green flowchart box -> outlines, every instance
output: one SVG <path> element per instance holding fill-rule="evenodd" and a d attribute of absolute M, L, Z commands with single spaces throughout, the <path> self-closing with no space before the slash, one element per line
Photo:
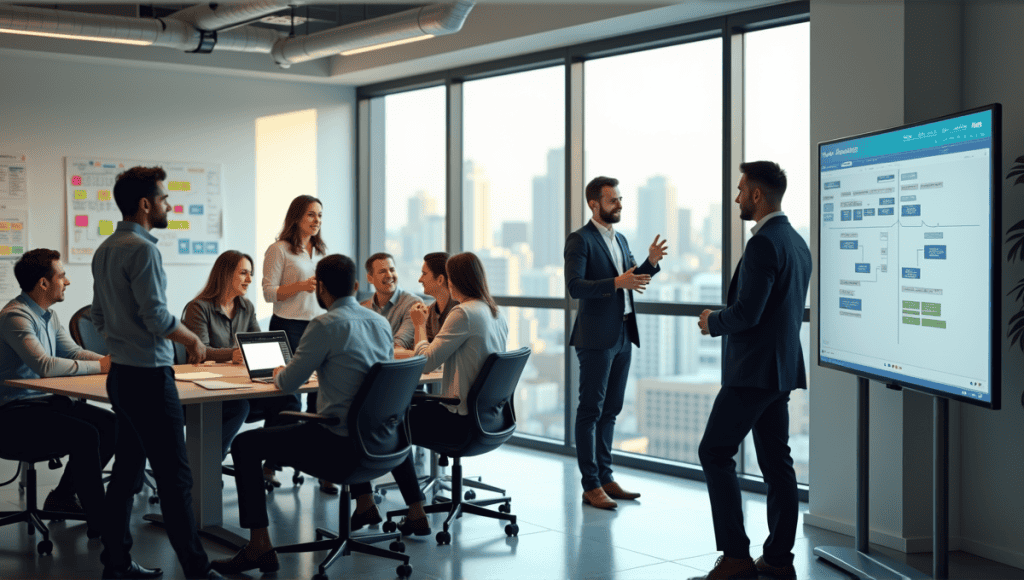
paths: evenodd
<path fill-rule="evenodd" d="M 927 327 L 946 329 L 946 321 L 939 320 L 925 319 L 921 319 L 921 325 Z"/>
<path fill-rule="evenodd" d="M 903 323 L 905 324 L 916 325 L 920 325 L 921 323 L 921 319 L 913 317 L 905 316 L 903 318 Z"/>
<path fill-rule="evenodd" d="M 904 300 L 903 303 L 903 308 L 918 309 L 920 309 L 920 303 L 916 301 L 908 301 Z"/>
<path fill-rule="evenodd" d="M 941 316 L 941 304 L 937 303 L 931 303 L 924 302 L 922 305 L 922 314 L 929 316 Z"/>
<path fill-rule="evenodd" d="M 903 310 L 903 314 L 907 314 L 911 315 L 920 316 L 920 312 L 919 312 L 915 310 Z"/>

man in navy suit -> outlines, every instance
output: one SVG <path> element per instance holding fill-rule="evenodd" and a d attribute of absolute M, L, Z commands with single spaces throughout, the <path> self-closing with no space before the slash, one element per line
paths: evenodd
<path fill-rule="evenodd" d="M 620 222 L 622 207 L 617 178 L 597 177 L 588 184 L 585 191 L 587 203 L 593 214 L 591 221 L 568 237 L 564 251 L 566 284 L 571 297 L 580 300 L 579 312 L 573 328 L 569 344 L 575 347 L 580 365 L 580 392 L 575 429 L 578 461 L 582 477 L 584 503 L 608 510 L 618 507 L 614 499 L 636 499 L 641 494 L 624 490 L 612 479 L 611 452 L 615 420 L 622 408 L 625 388 L 631 359 L 632 344 L 640 345 L 631 291 L 642 292 L 653 275 L 660 271 L 658 263 L 666 254 L 667 242 L 656 237 L 649 249 L 648 259 L 638 268 L 624 236 L 614 231 L 611 225 Z"/>
<path fill-rule="evenodd" d="M 714 403 L 699 450 L 709 492 L 717 547 L 723 554 L 706 578 L 755 578 L 760 574 L 776 577 L 794 577 L 793 553 L 798 515 L 797 481 L 788 444 L 789 428 L 788 406 L 790 390 L 807 388 L 804 361 L 799 338 L 813 262 L 807 245 L 781 210 L 781 200 L 787 184 L 785 173 L 775 162 L 759 161 L 740 164 L 741 176 L 736 199 L 742 219 L 756 222 L 729 288 L 727 307 L 718 311 L 704 310 L 698 323 L 703 335 L 723 336 L 722 387 Z M 734 458 L 742 441 L 751 430 L 759 465 L 768 487 L 767 514 L 770 533 L 756 562 L 750 558 L 748 538 L 744 529 L 741 499 Z"/>

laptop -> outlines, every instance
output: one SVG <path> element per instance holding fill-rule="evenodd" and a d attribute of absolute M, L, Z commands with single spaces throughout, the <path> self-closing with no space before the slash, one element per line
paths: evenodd
<path fill-rule="evenodd" d="M 291 358 L 292 353 L 285 331 L 280 330 L 276 331 L 236 333 L 236 340 L 242 352 L 244 361 L 248 371 L 250 381 L 256 383 L 273 383 L 273 369 L 287 364 Z"/>

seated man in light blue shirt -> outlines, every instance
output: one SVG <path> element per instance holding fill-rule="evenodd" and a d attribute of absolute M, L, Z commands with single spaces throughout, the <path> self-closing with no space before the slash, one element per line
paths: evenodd
<path fill-rule="evenodd" d="M 347 417 L 350 406 L 371 366 L 393 358 L 393 338 L 391 327 L 385 318 L 359 305 L 354 296 L 357 289 L 356 266 L 350 258 L 336 254 L 322 258 L 316 266 L 317 300 L 328 312 L 313 319 L 308 326 L 289 365 L 275 369 L 275 385 L 283 392 L 294 393 L 316 370 L 319 382 L 317 412 L 322 415 L 341 418 L 340 424 L 328 426 L 312 422 L 251 430 L 238 434 L 232 446 L 241 527 L 250 529 L 250 542 L 231 559 L 212 562 L 214 569 L 225 574 L 236 574 L 256 568 L 266 573 L 278 569 L 278 561 L 268 531 L 269 524 L 261 465 L 263 460 L 289 466 L 331 481 L 342 481 L 350 474 L 353 466 L 346 464 L 344 450 L 349 448 Z M 382 520 L 373 505 L 370 483 L 351 486 L 357 498 L 356 512 L 352 522 L 353 529 Z M 414 491 L 419 493 L 413 472 Z"/>
<path fill-rule="evenodd" d="M 57 250 L 37 249 L 28 252 L 14 265 L 14 273 L 23 291 L 0 311 L 0 446 L 38 453 L 70 454 L 70 459 L 58 486 L 46 497 L 43 510 L 85 514 L 90 538 L 100 537 L 103 493 L 101 471 L 114 454 L 115 418 L 111 411 L 65 397 L 22 388 L 3 386 L 5 380 L 106 373 L 110 366 L 109 358 L 83 349 L 71 340 L 51 306 L 64 300 L 64 289 L 69 283 Z"/>

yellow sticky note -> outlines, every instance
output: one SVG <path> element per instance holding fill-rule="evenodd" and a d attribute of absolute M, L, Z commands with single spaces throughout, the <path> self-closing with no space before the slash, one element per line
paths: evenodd
<path fill-rule="evenodd" d="M 101 201 L 107 201 L 111 200 L 112 194 L 111 196 L 111 191 L 107 190 L 99 190 L 98 193 L 98 199 Z"/>
<path fill-rule="evenodd" d="M 83 200 L 87 199 L 87 191 L 83 190 L 75 190 L 74 195 L 74 199 L 79 200 Z"/>
<path fill-rule="evenodd" d="M 190 222 L 186 220 L 172 220 L 168 222 L 167 229 L 176 230 L 190 230 Z"/>
<path fill-rule="evenodd" d="M 110 220 L 99 220 L 99 233 L 102 235 L 111 235 L 114 230 L 113 222 Z"/>

